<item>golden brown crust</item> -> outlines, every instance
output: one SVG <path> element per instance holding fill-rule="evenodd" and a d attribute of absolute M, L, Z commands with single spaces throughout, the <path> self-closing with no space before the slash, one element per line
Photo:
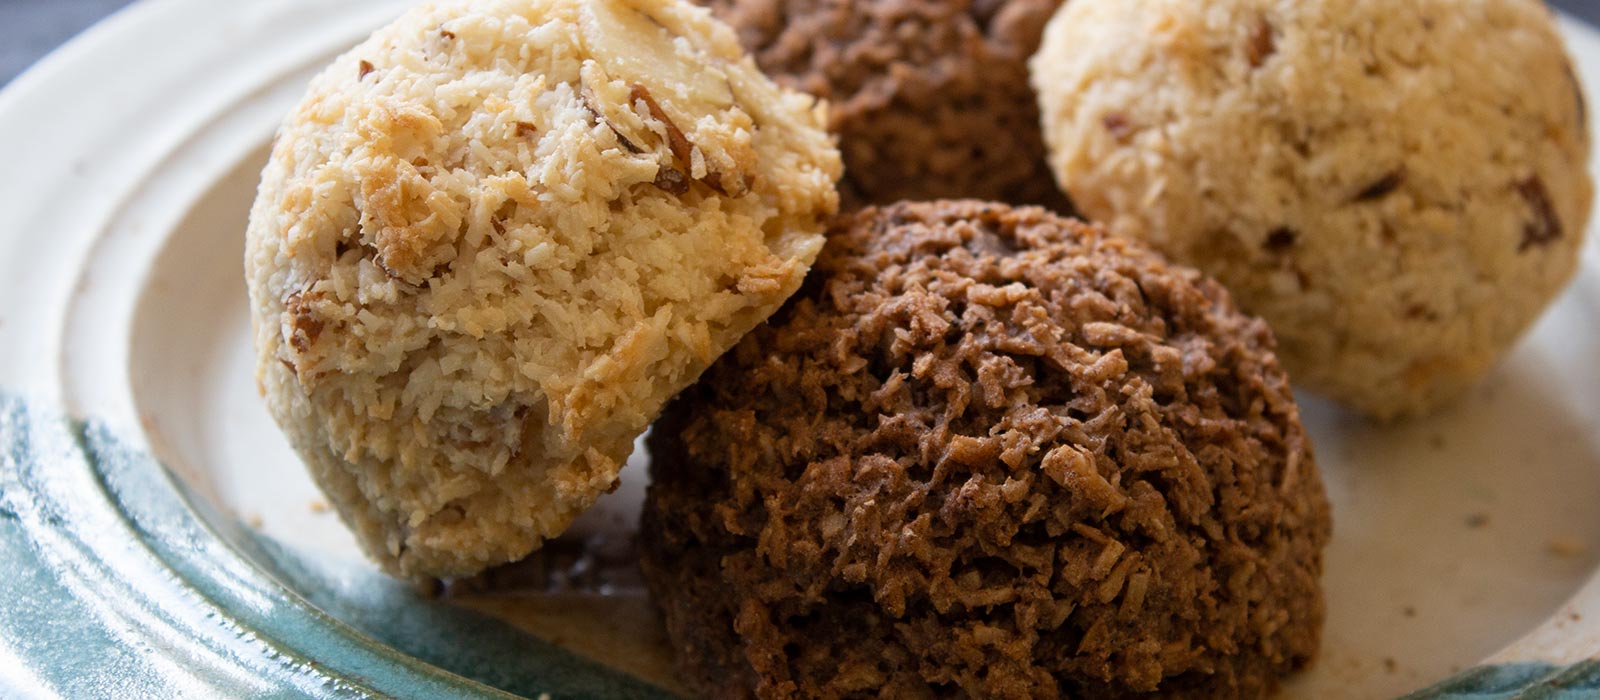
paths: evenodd
<path fill-rule="evenodd" d="M 1265 323 L 1237 312 L 1221 287 L 1132 243 L 1042 211 L 967 201 L 896 205 L 842 219 L 802 292 L 671 404 L 652 434 L 653 478 L 642 525 L 644 572 L 664 615 L 687 680 L 714 697 L 956 696 L 985 697 L 1121 696 L 1148 693 L 1249 697 L 1262 695 L 1316 652 L 1324 609 L 1318 581 L 1330 529 L 1328 507 L 1310 445 Z"/>
<path fill-rule="evenodd" d="M 781 89 L 760 75 L 729 30 L 703 9 L 675 0 L 472 0 L 419 7 L 342 57 L 320 76 L 282 128 L 252 213 L 246 260 L 262 386 L 270 409 L 365 550 L 390 571 L 410 577 L 457 577 L 520 558 L 557 533 L 614 483 L 636 439 L 665 401 L 797 289 L 822 242 L 823 221 L 836 210 L 840 163 L 814 98 Z"/>

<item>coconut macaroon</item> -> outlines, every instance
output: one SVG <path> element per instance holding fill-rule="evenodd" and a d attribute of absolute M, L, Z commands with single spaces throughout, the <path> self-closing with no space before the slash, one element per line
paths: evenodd
<path fill-rule="evenodd" d="M 1281 342 L 1280 353 L 1296 381 L 1380 418 L 1423 413 L 1462 393 L 1489 370 L 1573 275 L 1589 217 L 1593 187 L 1588 174 L 1590 140 L 1583 96 L 1548 8 L 1537 0 L 1303 0 L 1072 0 L 1052 21 L 1032 66 L 1055 175 L 1082 212 L 1221 278 L 1246 310 L 1266 317 Z"/>
<path fill-rule="evenodd" d="M 1316 653 L 1324 611 L 1319 578 L 1330 531 L 1329 507 L 1310 443 L 1265 322 L 1236 311 L 1221 285 L 1167 262 L 1142 244 L 1039 210 L 967 201 L 899 204 L 841 218 L 803 291 L 673 401 L 651 433 L 652 476 L 641 527 L 642 570 L 665 620 L 687 683 L 706 697 L 1048 698 L 1053 697 L 1260 697 Z"/>
<path fill-rule="evenodd" d="M 760 74 L 729 30 L 703 10 L 675 0 L 479 0 L 421 7 L 371 37 L 319 75 L 279 133 L 251 215 L 246 260 L 262 391 L 279 423 L 366 550 L 390 571 L 408 577 L 458 577 L 527 555 L 614 485 L 635 440 L 666 401 L 794 293 L 822 245 L 823 222 L 836 211 L 840 159 L 824 129 L 825 109 L 808 96 L 780 89 Z"/>

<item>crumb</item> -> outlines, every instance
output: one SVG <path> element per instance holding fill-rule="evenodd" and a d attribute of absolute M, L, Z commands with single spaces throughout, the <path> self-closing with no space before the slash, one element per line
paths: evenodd
<path fill-rule="evenodd" d="M 439 599 L 446 592 L 446 587 L 443 581 L 437 578 L 431 577 L 420 577 L 413 580 L 415 589 L 419 596 L 431 599 Z"/>
<path fill-rule="evenodd" d="M 1584 555 L 1587 551 L 1587 545 L 1578 538 L 1570 536 L 1558 536 L 1550 540 L 1547 545 L 1549 553 L 1558 557 L 1567 558 L 1574 558 Z"/>
<path fill-rule="evenodd" d="M 1392 674 L 1396 673 L 1398 666 L 1397 661 L 1391 657 L 1385 657 L 1382 662 L 1386 672 Z"/>
<path fill-rule="evenodd" d="M 1466 517 L 1466 525 L 1472 529 L 1480 529 L 1486 527 L 1490 521 L 1490 515 L 1482 513 L 1474 513 Z"/>
<path fill-rule="evenodd" d="M 1417 611 L 1415 607 L 1407 605 L 1403 608 L 1402 613 L 1406 618 L 1415 618 L 1417 615 Z"/>
<path fill-rule="evenodd" d="M 263 526 L 264 522 L 263 517 L 259 514 L 250 514 L 245 519 L 246 525 L 253 529 L 260 530 Z"/>
<path fill-rule="evenodd" d="M 1573 612 L 1569 612 L 1568 619 L 1573 622 L 1581 622 L 1583 618 L 1581 614 L 1575 611 Z"/>
<path fill-rule="evenodd" d="M 311 512 L 318 515 L 322 515 L 329 512 L 329 505 L 325 500 L 319 499 L 315 499 L 309 503 L 309 508 Z"/>

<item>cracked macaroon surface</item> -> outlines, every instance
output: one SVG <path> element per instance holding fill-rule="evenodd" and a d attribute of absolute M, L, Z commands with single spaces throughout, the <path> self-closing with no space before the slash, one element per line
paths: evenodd
<path fill-rule="evenodd" d="M 1316 654 L 1324 614 L 1319 579 L 1331 522 L 1321 479 L 1267 324 L 1236 311 L 1221 285 L 1167 262 L 1140 244 L 1037 209 L 960 201 L 901 204 L 842 217 L 802 291 L 669 405 L 651 433 L 652 479 L 641 526 L 644 574 L 663 615 L 686 681 L 710 697 L 1118 697 L 1154 693 L 1222 697 L 1259 697 Z"/>
<path fill-rule="evenodd" d="M 261 386 L 271 411 L 364 549 L 393 573 L 413 578 L 462 576 L 524 556 L 612 487 L 633 443 L 666 401 L 796 290 L 821 246 L 825 220 L 836 211 L 840 162 L 814 98 L 779 88 L 760 74 L 731 31 L 702 8 L 671 0 L 479 0 L 423 6 L 381 30 L 319 75 L 279 132 L 251 215 L 246 263 Z"/>
<path fill-rule="evenodd" d="M 761 67 L 782 84 L 817 95 L 831 102 L 831 129 L 838 134 L 847 170 L 840 189 L 848 205 L 885 204 L 901 199 L 974 198 L 1043 205 L 1062 212 L 1069 208 L 1048 171 L 1035 98 L 1028 84 L 1026 62 L 1038 46 L 1043 27 L 1060 0 L 698 0 L 734 27 Z"/>
<path fill-rule="evenodd" d="M 1051 22 L 1032 66 L 1054 173 L 1082 213 L 1121 234 L 1142 238 L 1181 263 L 1194 265 L 1226 283 L 1243 309 L 1269 320 L 1280 343 L 1280 355 L 1295 381 L 1381 420 L 1426 413 L 1461 395 L 1488 372 L 1571 279 L 1577 264 L 1591 210 L 1590 141 L 1584 97 L 1550 10 L 1541 0 L 1072 0 Z"/>

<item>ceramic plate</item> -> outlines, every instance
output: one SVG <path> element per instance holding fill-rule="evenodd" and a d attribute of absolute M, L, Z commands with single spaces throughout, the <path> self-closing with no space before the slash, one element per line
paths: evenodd
<path fill-rule="evenodd" d="M 146 0 L 89 31 L 0 94 L 0 500 L 0 694 L 91 696 L 444 696 L 665 697 L 675 693 L 662 636 L 631 565 L 626 541 L 645 482 L 637 454 L 618 491 L 540 558 L 437 597 L 391 581 L 363 561 L 265 412 L 254 383 L 241 264 L 245 218 L 273 129 L 317 68 L 410 5 L 409 0 Z M 1286 696 L 1313 698 L 1583 696 L 1600 692 L 1600 507 L 1600 236 L 1591 235 L 1579 278 L 1493 377 L 1457 408 L 1426 421 L 1380 429 L 1307 396 L 1303 403 L 1335 506 L 1336 534 L 1327 556 L 1328 625 L 1321 659 L 1287 684 Z M 1573 21 L 1563 25 L 1591 95 L 1600 95 L 1600 34 Z"/>

